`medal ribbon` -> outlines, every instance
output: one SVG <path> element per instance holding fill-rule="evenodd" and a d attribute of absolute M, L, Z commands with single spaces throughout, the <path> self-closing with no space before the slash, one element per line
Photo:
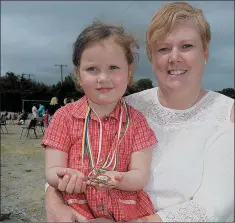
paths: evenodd
<path fill-rule="evenodd" d="M 94 166 L 98 165 L 102 148 L 102 123 L 96 112 L 90 107 L 88 105 L 88 109 L 86 114 L 83 132 L 82 145 L 82 165 L 84 165 L 84 158 L 87 151 L 89 159 L 91 169 L 93 170 L 96 167 Z M 105 169 L 109 167 L 114 162 L 112 169 L 113 170 L 115 170 L 118 162 L 118 147 L 126 132 L 129 126 L 129 111 L 126 103 L 122 98 L 121 101 L 121 115 L 120 113 L 118 132 L 115 136 L 111 149 L 108 155 L 106 160 L 102 166 L 102 169 Z M 91 112 L 92 110 L 97 117 L 99 121 L 100 127 L 100 131 L 99 138 L 98 155 L 96 163 L 96 165 L 95 164 L 90 141 L 89 132 L 89 121 L 91 116 Z M 120 140 L 120 138 L 122 126 L 123 108 L 124 108 L 126 115 L 126 124 L 124 132 L 121 138 Z M 112 154 L 112 158 L 110 158 L 111 156 L 111 152 Z"/>

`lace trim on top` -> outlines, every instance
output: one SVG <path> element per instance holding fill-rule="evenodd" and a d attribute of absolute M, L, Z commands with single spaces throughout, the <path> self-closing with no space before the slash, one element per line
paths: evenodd
<path fill-rule="evenodd" d="M 208 215 L 206 212 L 205 209 L 200 207 L 198 204 L 191 200 L 192 201 L 185 202 L 178 206 L 179 207 L 169 208 L 158 212 L 160 217 L 161 217 L 168 222 L 206 222 L 210 221 L 215 222 L 219 220 L 211 213 L 212 214 L 208 214 L 211 215 L 208 219 Z"/>
<path fill-rule="evenodd" d="M 226 120 L 228 118 L 227 114 L 219 114 L 218 116 L 218 111 L 213 111 L 213 105 L 217 105 L 219 104 L 224 112 L 224 103 L 219 103 L 219 102 L 221 99 L 219 94 L 214 92 L 210 91 L 199 101 L 189 109 L 182 110 L 170 109 L 162 106 L 159 101 L 157 95 L 157 88 L 154 88 L 139 95 L 138 99 L 135 98 L 135 94 L 133 97 L 129 96 L 126 101 L 139 110 L 158 125 L 170 126 L 174 126 L 187 124 L 192 123 L 199 121 L 204 121 L 208 119 L 208 114 L 212 114 L 215 113 L 216 119 L 215 121 L 221 122 Z"/>

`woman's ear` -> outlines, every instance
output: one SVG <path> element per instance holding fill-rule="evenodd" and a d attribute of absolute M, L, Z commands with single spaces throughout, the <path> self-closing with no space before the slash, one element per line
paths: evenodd
<path fill-rule="evenodd" d="M 134 70 L 134 64 L 133 63 L 129 65 L 128 74 L 128 80 L 129 82 L 132 78 Z"/>
<path fill-rule="evenodd" d="M 205 61 L 208 61 L 209 57 L 209 46 L 206 46 L 205 50 L 204 48 L 204 53 Z"/>
<path fill-rule="evenodd" d="M 134 64 L 130 64 L 128 70 L 128 85 L 126 86 L 131 87 L 132 87 L 133 83 L 133 76 L 134 68 Z"/>

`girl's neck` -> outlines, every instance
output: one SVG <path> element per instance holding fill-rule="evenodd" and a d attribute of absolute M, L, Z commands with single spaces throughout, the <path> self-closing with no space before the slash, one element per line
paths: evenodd
<path fill-rule="evenodd" d="M 119 101 L 112 103 L 103 105 L 97 104 L 93 102 L 89 99 L 88 98 L 88 103 L 91 108 L 93 109 L 100 119 L 101 119 L 105 116 L 109 115 L 115 108 Z"/>
<path fill-rule="evenodd" d="M 159 87 L 158 89 L 157 95 L 159 101 L 162 106 L 172 109 L 183 110 L 187 109 L 193 106 L 199 101 L 200 101 L 203 96 L 208 92 L 204 90 L 199 88 L 200 89 L 190 89 L 182 91 L 174 91 L 168 90 L 170 91 L 163 89 L 162 91 Z"/>

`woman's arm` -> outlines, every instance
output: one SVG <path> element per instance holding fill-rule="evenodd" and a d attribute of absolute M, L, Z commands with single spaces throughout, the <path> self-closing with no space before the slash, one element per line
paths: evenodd
<path fill-rule="evenodd" d="M 162 220 L 158 214 L 154 214 L 154 215 L 147 216 L 137 219 L 133 220 L 133 222 L 162 222 Z"/>
<path fill-rule="evenodd" d="M 69 206 L 64 203 L 63 198 L 61 192 L 56 189 L 51 187 L 52 186 L 48 186 L 48 187 L 46 190 L 45 204 L 46 216 L 48 222 L 67 222 L 84 221 L 85 219 L 84 217 L 77 212 L 73 208 Z"/>

